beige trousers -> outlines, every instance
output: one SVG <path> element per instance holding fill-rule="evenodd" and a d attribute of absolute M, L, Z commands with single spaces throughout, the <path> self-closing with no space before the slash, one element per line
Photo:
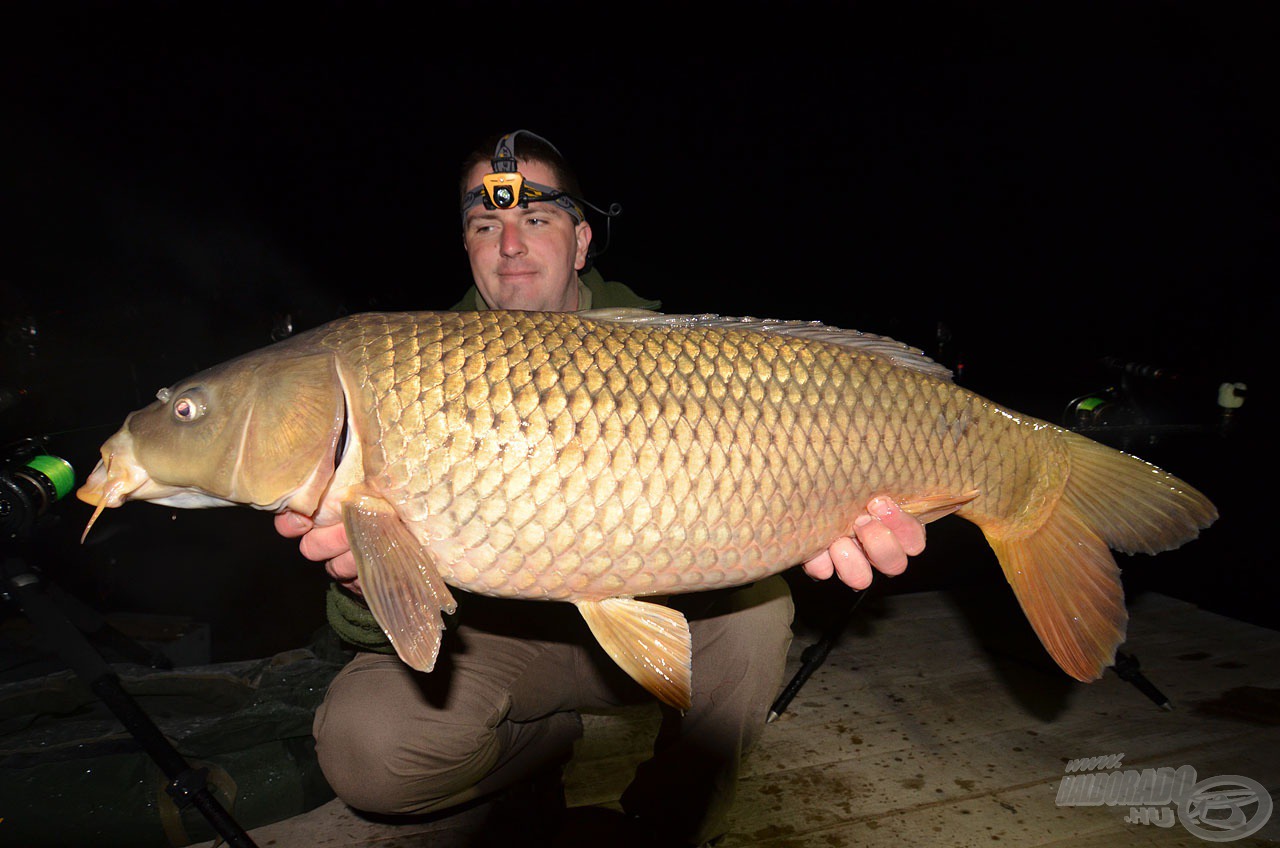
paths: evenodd
<path fill-rule="evenodd" d="M 448 631 L 434 672 L 415 673 L 394 656 L 360 653 L 334 678 L 314 723 L 319 763 L 338 796 L 358 810 L 394 814 L 421 813 L 446 809 L 506 788 L 569 759 L 583 728 L 579 713 L 641 702 L 651 697 L 620 670 L 594 641 L 576 609 L 568 604 L 497 600 L 458 593 L 464 608 L 457 627 Z M 641 764 L 621 800 L 628 814 L 665 822 L 674 835 L 697 844 L 724 832 L 742 758 L 763 733 L 768 709 L 781 687 L 794 610 L 786 581 L 774 576 L 747 587 L 679 596 L 670 601 L 689 617 L 694 649 L 692 708 L 683 715 L 666 707 L 652 758 Z"/>

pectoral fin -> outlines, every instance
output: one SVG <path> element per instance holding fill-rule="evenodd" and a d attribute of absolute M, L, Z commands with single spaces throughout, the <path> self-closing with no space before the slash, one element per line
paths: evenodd
<path fill-rule="evenodd" d="M 687 622 L 680 612 L 659 604 L 626 598 L 611 598 L 598 601 L 581 601 L 576 604 L 593 634 L 605 650 L 623 670 L 663 702 L 680 710 L 688 710 L 691 705 L 691 637 Z"/>
<path fill-rule="evenodd" d="M 899 502 L 900 509 L 914 516 L 922 523 L 926 524 L 951 514 L 974 499 L 981 493 L 977 490 L 971 490 L 958 495 L 945 494 L 908 500 Z"/>
<path fill-rule="evenodd" d="M 425 549 L 412 535 L 386 501 L 365 496 L 343 505 L 343 519 L 357 566 L 360 583 L 366 602 L 403 661 L 419 671 L 430 672 L 434 666 L 444 628 L 442 613 L 454 613 L 457 604 Z"/>

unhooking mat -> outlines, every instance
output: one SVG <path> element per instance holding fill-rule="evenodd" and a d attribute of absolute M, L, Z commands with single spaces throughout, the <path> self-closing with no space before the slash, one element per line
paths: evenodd
<path fill-rule="evenodd" d="M 0 846 L 92 845 L 101 848 L 140 848 L 189 845 L 219 836 L 194 805 L 180 810 L 166 791 L 167 777 L 108 709 L 71 671 L 0 685 Z M 114 665 L 122 685 L 193 768 L 208 768 L 211 792 L 245 831 L 310 810 L 335 796 L 318 768 L 311 731 L 313 715 L 341 662 L 321 659 L 305 648 L 262 659 L 161 671 L 134 665 Z"/>

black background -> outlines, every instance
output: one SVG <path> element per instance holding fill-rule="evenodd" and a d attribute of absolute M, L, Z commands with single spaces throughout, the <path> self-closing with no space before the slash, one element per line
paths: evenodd
<path fill-rule="evenodd" d="M 101 442 L 161 385 L 269 340 L 280 325 L 303 329 L 351 311 L 449 307 L 469 282 L 455 208 L 458 163 L 483 136 L 524 127 L 552 140 L 573 163 L 593 204 L 621 203 L 600 268 L 671 310 L 813 319 L 898 337 L 959 369 L 959 382 L 1018 410 L 1058 423 L 1071 399 L 1118 382 L 1103 357 L 1157 366 L 1176 377 L 1133 383 L 1154 423 L 1206 428 L 1123 445 L 1205 489 L 1224 516 L 1199 542 L 1156 558 L 1121 559 L 1132 592 L 1152 588 L 1274 627 L 1275 560 L 1266 533 L 1274 465 L 1267 414 L 1275 317 L 1278 128 L 1271 68 L 1275 26 L 1260 4 L 893 5 L 894 13 L 843 4 L 734 4 L 690 20 L 691 8 L 656 5 L 420 4 L 57 3 L 4 7 L 2 164 L 3 440 L 38 437 L 86 476 Z M 53 508 L 40 540 L 51 575 L 97 608 L 194 616 L 212 623 L 219 660 L 290 647 L 322 624 L 323 575 L 249 510 L 189 513 L 139 505 L 105 515 L 83 548 L 77 538 L 90 509 L 72 499 Z M 893 589 L 1001 581 L 979 537 L 954 519 L 931 528 L 931 547 Z M 1248 383 L 1249 399 L 1232 433 L 1218 433 L 1217 385 L 1224 381 Z"/>

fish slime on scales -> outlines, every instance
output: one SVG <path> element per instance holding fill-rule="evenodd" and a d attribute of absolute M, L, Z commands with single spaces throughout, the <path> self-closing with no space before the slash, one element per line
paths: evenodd
<path fill-rule="evenodd" d="M 1095 680 L 1112 661 L 1128 621 L 1113 550 L 1153 553 L 1180 546 L 1218 517 L 1212 504 L 1188 484 L 1144 461 L 994 403 L 954 384 L 948 371 L 901 342 L 812 322 L 655 314 L 639 310 L 595 310 L 581 313 L 367 313 L 343 318 L 184 379 L 153 404 L 132 414 L 102 448 L 102 460 L 77 494 L 100 511 L 136 499 L 189 508 L 239 503 L 267 510 L 291 509 L 347 528 L 366 601 L 403 660 L 421 671 L 433 668 L 452 586 L 494 596 L 575 603 L 600 642 L 623 668 L 668 704 L 687 707 L 691 670 L 687 623 L 677 611 L 645 598 L 745 584 L 803 562 L 847 534 L 872 495 L 887 495 L 926 522 L 954 513 L 981 527 L 1034 630 L 1059 665 L 1078 680 Z"/>

